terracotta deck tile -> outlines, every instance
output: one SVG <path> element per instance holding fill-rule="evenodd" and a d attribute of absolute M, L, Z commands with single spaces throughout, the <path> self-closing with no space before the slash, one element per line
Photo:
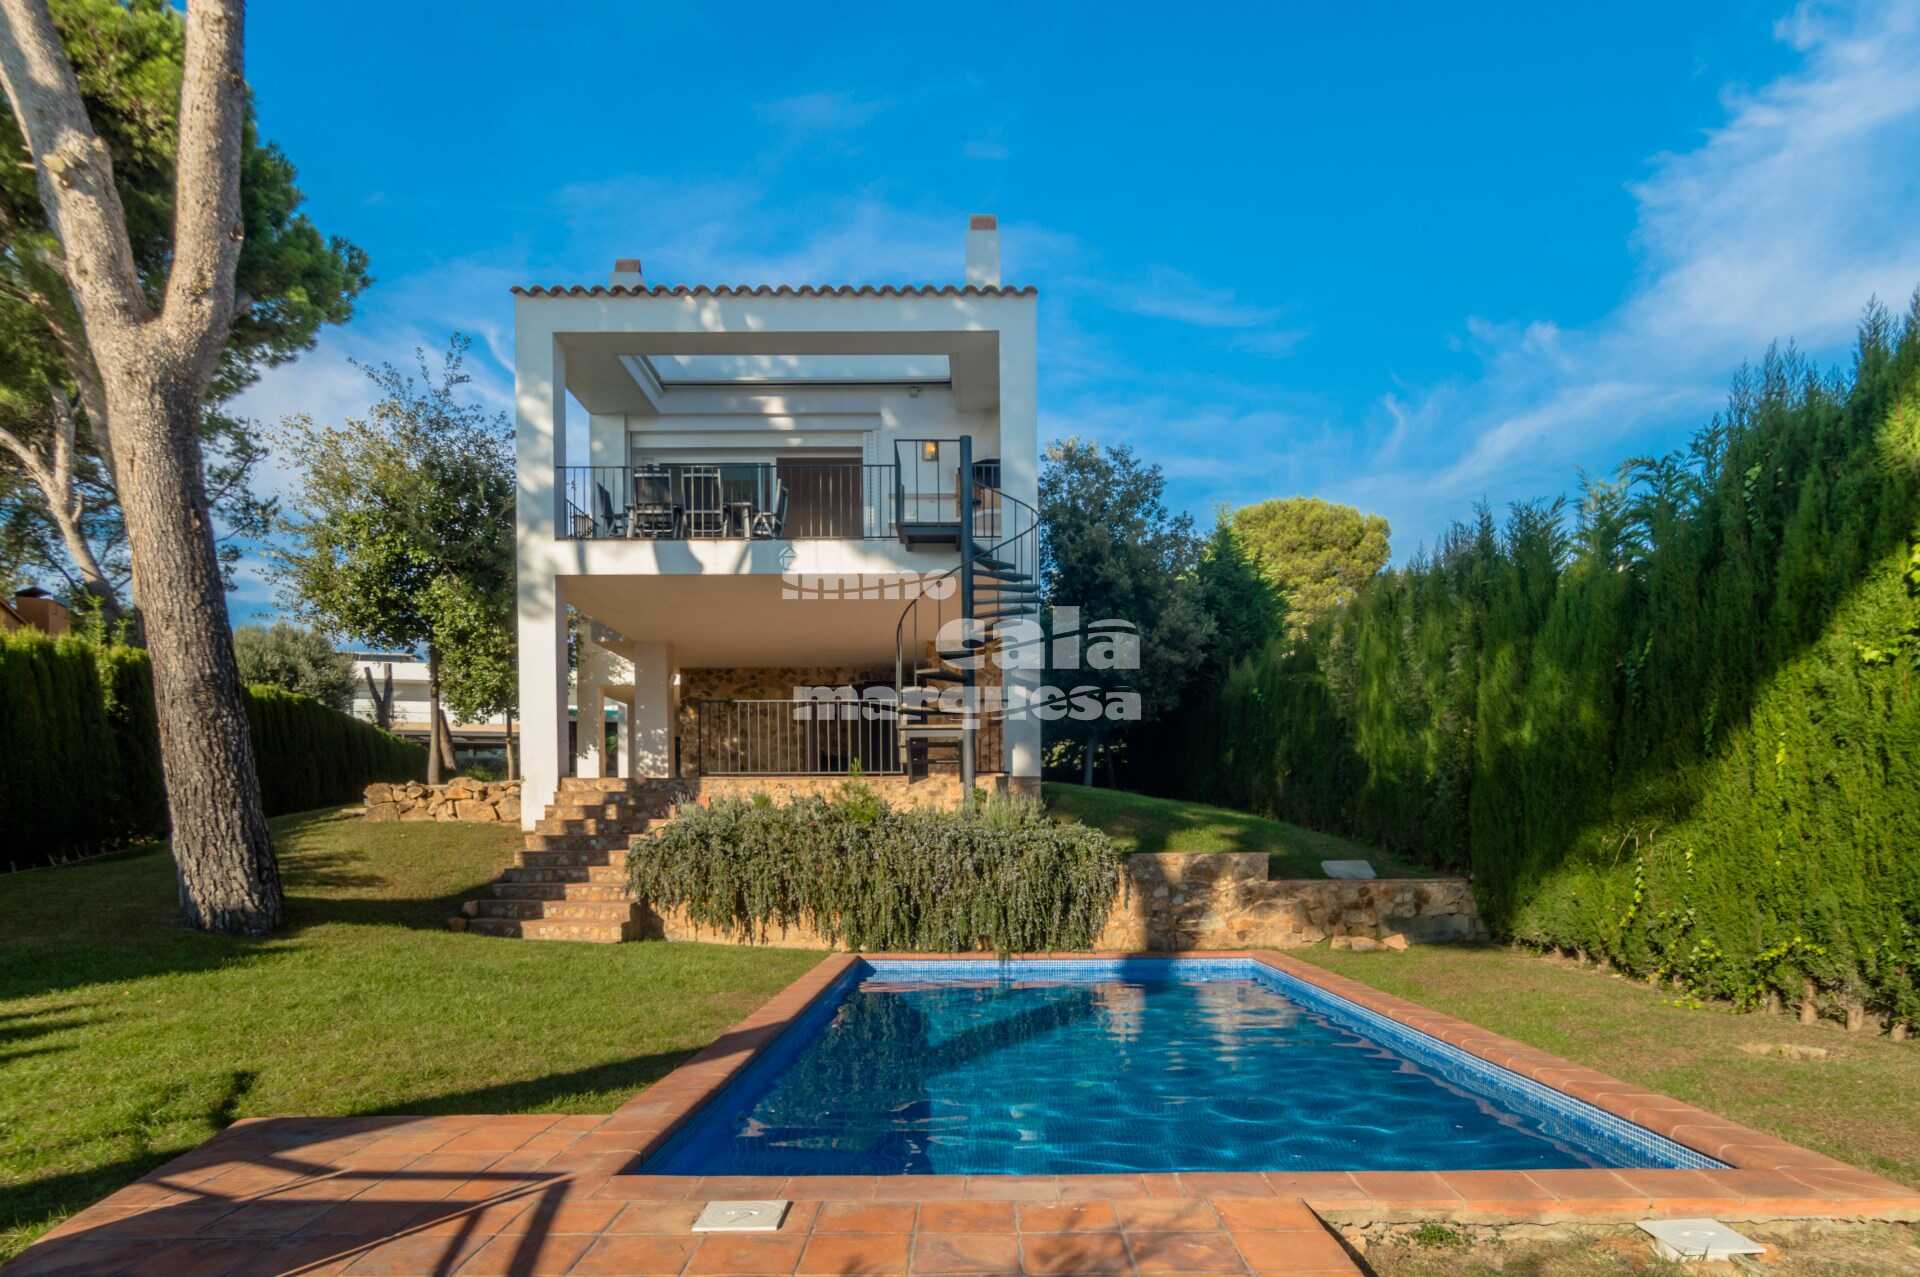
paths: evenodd
<path fill-rule="evenodd" d="M 816 1234 L 888 1234 L 913 1232 L 917 1207 L 912 1203 L 867 1201 L 821 1203 L 812 1228 Z"/>
<path fill-rule="evenodd" d="M 1701 1171 L 1668 1169 L 1646 1170 L 1622 1169 L 1613 1172 L 1637 1193 L 1643 1193 L 1651 1200 L 1650 1211 L 1663 1217 L 1687 1218 L 1715 1216 L 1737 1208 L 1743 1198 Z"/>
<path fill-rule="evenodd" d="M 1107 1174 L 1103 1175 L 1064 1175 L 1057 1178 L 1061 1200 L 1108 1200 L 1148 1196 L 1143 1174 Z"/>
<path fill-rule="evenodd" d="M 130 1216 L 117 1230 L 127 1236 L 153 1238 L 176 1238 L 193 1236 L 214 1225 L 238 1208 L 239 1203 L 214 1198 L 201 1200 L 194 1200 L 147 1209 Z"/>
<path fill-rule="evenodd" d="M 344 1250 L 336 1240 L 323 1238 L 283 1241 L 264 1246 L 256 1246 L 234 1266 L 222 1273 L 220 1277 L 282 1277 L 295 1272 L 301 1277 L 336 1277 L 360 1257 L 359 1251 Z"/>
<path fill-rule="evenodd" d="M 877 1176 L 798 1176 L 790 1179 L 786 1191 L 793 1200 L 831 1201 L 836 1200 L 861 1200 L 875 1198 L 877 1190 Z"/>
<path fill-rule="evenodd" d="M 705 1200 L 761 1200 L 786 1198 L 789 1176 L 714 1176 L 705 1178 L 692 1195 Z"/>
<path fill-rule="evenodd" d="M 1263 1173 L 1256 1172 L 1182 1172 L 1180 1178 L 1194 1195 L 1217 1198 L 1225 1196 L 1273 1196 L 1275 1191 Z"/>
<path fill-rule="evenodd" d="M 1142 1176 L 1143 1186 L 1148 1197 L 1155 1198 L 1187 1198 L 1195 1195 L 1178 1174 L 1147 1174 Z"/>
<path fill-rule="evenodd" d="M 336 1204 L 294 1233 L 295 1238 L 319 1235 L 356 1238 L 362 1241 L 376 1241 L 389 1238 L 432 1221 L 445 1213 L 431 1204 L 396 1202 L 363 1202 L 351 1200 Z"/>
<path fill-rule="evenodd" d="M 1015 1203 L 1007 1201 L 979 1200 L 927 1201 L 922 1204 L 918 1218 L 918 1233 L 922 1236 L 933 1233 L 1012 1233 L 1015 1229 Z"/>
<path fill-rule="evenodd" d="M 1441 1172 L 1443 1180 L 1463 1199 L 1461 1205 L 1449 1212 L 1449 1217 L 1464 1222 L 1494 1223 L 1507 1222 L 1541 1222 L 1558 1216 L 1560 1202 L 1543 1186 L 1522 1173 L 1513 1171 Z"/>
<path fill-rule="evenodd" d="M 1022 1201 L 1059 1201 L 1060 1189 L 1058 1180 L 1052 1177 L 1032 1176 L 1003 1176 L 982 1175 L 968 1177 L 965 1195 L 969 1198 Z"/>
<path fill-rule="evenodd" d="M 530 1234 L 493 1237 L 458 1269 L 461 1277 L 557 1277 L 568 1272 L 596 1239 L 593 1235 Z"/>
<path fill-rule="evenodd" d="M 227 1212 L 198 1231 L 202 1236 L 277 1238 L 289 1236 L 308 1225 L 332 1207 L 333 1203 L 326 1201 L 269 1202 L 250 1202 L 243 1207 Z"/>
<path fill-rule="evenodd" d="M 1221 1228 L 1221 1215 L 1211 1203 L 1203 1199 L 1150 1199 L 1117 1199 L 1110 1204 L 1121 1228 L 1128 1231 L 1198 1231 Z M 1236 1203 L 1264 1203 L 1266 1199 L 1250 1198 L 1234 1198 Z"/>
<path fill-rule="evenodd" d="M 903 1175 L 879 1177 L 876 1184 L 876 1196 L 884 1200 L 909 1201 L 954 1201 L 965 1197 L 966 1177 L 959 1175 Z"/>
<path fill-rule="evenodd" d="M 1540 1186 L 1544 1193 L 1560 1200 L 1554 1209 L 1558 1218 L 1598 1222 L 1629 1220 L 1643 1217 L 1651 1207 L 1651 1198 L 1610 1170 L 1587 1169 L 1526 1172 L 1526 1177 Z"/>
<path fill-rule="evenodd" d="M 1097 1274 L 1133 1274 L 1134 1268 L 1124 1240 L 1120 1234 L 1078 1233 L 1022 1234 L 1018 1241 L 1023 1273 L 1039 1275 L 1072 1274 L 1076 1277 L 1090 1277 Z"/>
<path fill-rule="evenodd" d="M 689 1200 L 703 1181 L 703 1177 L 693 1176 L 638 1175 L 620 1175 L 610 1179 L 595 1195 L 599 1197 L 621 1200 Z"/>
<path fill-rule="evenodd" d="M 1249 1267 L 1256 1272 L 1309 1272 L 1322 1270 L 1349 1274 L 1357 1272 L 1345 1248 L 1334 1236 L 1323 1229 L 1267 1232 L 1240 1232 L 1234 1234 L 1234 1241 Z"/>
<path fill-rule="evenodd" d="M 754 1277 L 791 1274 L 799 1261 L 804 1239 L 797 1237 L 730 1235 L 708 1235 L 700 1241 L 685 1270 L 688 1275 L 712 1275 L 716 1277 Z"/>
<path fill-rule="evenodd" d="M 674 1277 L 682 1271 L 698 1244 L 693 1237 L 625 1235 L 603 1237 L 594 1241 L 570 1271 L 579 1277 Z"/>
<path fill-rule="evenodd" d="M 1351 1177 L 1356 1184 L 1384 1209 L 1398 1211 L 1441 1209 L 1451 1209 L 1458 1206 L 1462 1199 L 1437 1172 L 1354 1172 Z"/>
<path fill-rule="evenodd" d="M 1074 1201 L 1070 1202 L 1023 1202 L 1018 1205 L 1018 1229 L 1024 1233 L 1117 1231 L 1120 1223 L 1111 1205 L 1104 1201 Z"/>
<path fill-rule="evenodd" d="M 1216 1231 L 1181 1233 L 1129 1233 L 1124 1236 L 1139 1273 L 1239 1273 L 1246 1271 L 1234 1243 L 1226 1236 Z"/>
<path fill-rule="evenodd" d="M 537 1200 L 528 1208 L 517 1212 L 499 1231 L 504 1234 L 547 1233 L 561 1234 L 578 1233 L 599 1233 L 605 1231 L 624 1210 L 623 1204 L 615 1200 L 601 1199 L 596 1201 L 567 1202 L 550 1207 L 546 1202 Z"/>
<path fill-rule="evenodd" d="M 1316 1206 L 1371 1201 L 1369 1195 L 1346 1172 L 1299 1172 L 1289 1173 L 1269 1172 L 1266 1178 L 1277 1196 L 1302 1199 Z"/>
<path fill-rule="evenodd" d="M 804 1275 L 829 1274 L 903 1276 L 907 1270 L 911 1239 L 908 1233 L 881 1234 L 875 1233 L 824 1235 L 817 1232 L 806 1245 L 795 1272 Z"/>
<path fill-rule="evenodd" d="M 915 1277 L 945 1277 L 963 1274 L 973 1277 L 1012 1277 L 1020 1272 L 1017 1239 L 1010 1233 L 928 1233 L 923 1230 L 915 1236 L 909 1271 Z"/>
<path fill-rule="evenodd" d="M 1229 1198 L 1214 1199 L 1212 1203 L 1228 1229 L 1234 1231 L 1280 1231 L 1302 1229 L 1323 1230 L 1320 1221 L 1304 1202 L 1295 1198 Z"/>
<path fill-rule="evenodd" d="M 454 1271 L 483 1244 L 457 1238 L 406 1236 L 378 1243 L 367 1249 L 343 1270 L 352 1277 L 437 1277 Z"/>

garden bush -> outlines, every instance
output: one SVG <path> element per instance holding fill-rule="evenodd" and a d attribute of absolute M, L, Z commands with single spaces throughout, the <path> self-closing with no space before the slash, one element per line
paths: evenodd
<path fill-rule="evenodd" d="M 0 636 L 0 812 L 6 812 L 9 839 L 0 860 L 10 867 L 27 867 L 82 855 L 140 838 L 165 836 L 168 820 L 149 659 L 142 649 L 23 631 Z M 266 685 L 247 689 L 247 712 L 266 813 L 273 815 L 355 800 L 368 782 L 415 778 L 425 770 L 425 749 L 306 697 Z"/>
<path fill-rule="evenodd" d="M 1615 482 L 1588 482 L 1570 520 L 1557 502 L 1520 504 L 1501 522 L 1483 508 L 1429 553 L 1379 577 L 1299 643 L 1281 643 L 1239 667 L 1170 732 L 1162 763 L 1177 792 L 1350 835 L 1472 872 L 1482 913 L 1499 935 L 1603 958 L 1635 974 L 1745 1006 L 1809 1001 L 1823 1013 L 1913 1024 L 1920 1009 L 1920 300 L 1900 324 L 1871 308 L 1850 371 L 1822 376 L 1791 355 L 1773 355 L 1737 384 L 1729 409 L 1676 455 L 1629 461 Z"/>
<path fill-rule="evenodd" d="M 1077 823 L 1052 820 L 1034 800 L 996 798 L 955 813 L 891 808 L 864 785 L 850 782 L 833 799 L 803 798 L 781 807 L 766 801 L 718 800 L 710 806 L 685 806 L 655 837 L 639 842 L 629 863 L 634 892 L 658 909 L 682 908 L 694 923 L 761 939 L 773 927 L 800 926 L 861 951 L 1018 951 L 1087 950 L 1103 928 L 1120 882 L 1120 850 L 1107 835 Z"/>

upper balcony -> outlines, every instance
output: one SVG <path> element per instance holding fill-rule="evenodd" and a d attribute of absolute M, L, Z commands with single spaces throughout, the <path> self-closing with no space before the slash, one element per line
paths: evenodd
<path fill-rule="evenodd" d="M 564 540 L 737 541 L 897 540 L 912 546 L 958 545 L 963 465 L 971 471 L 972 530 L 976 537 L 995 535 L 1001 518 L 999 458 L 975 458 L 968 438 L 895 438 L 892 460 L 876 464 L 853 457 L 744 462 L 728 460 L 723 452 L 669 460 L 640 457 L 635 465 L 563 467 L 559 487 L 564 511 L 555 535 Z"/>

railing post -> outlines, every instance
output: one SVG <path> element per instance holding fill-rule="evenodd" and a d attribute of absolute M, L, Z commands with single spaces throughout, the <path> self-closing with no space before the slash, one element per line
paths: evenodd
<path fill-rule="evenodd" d="M 960 563 L 960 613 L 962 621 L 962 644 L 968 660 L 962 667 L 961 774 L 963 803 L 971 804 L 975 782 L 978 721 L 974 701 L 976 682 L 971 660 L 974 650 L 970 644 L 974 614 L 974 569 L 971 437 L 963 434 L 958 440 L 959 472 L 957 485 Z"/>

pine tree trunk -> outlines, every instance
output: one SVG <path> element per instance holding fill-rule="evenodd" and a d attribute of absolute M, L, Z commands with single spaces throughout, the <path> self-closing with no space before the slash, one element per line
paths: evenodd
<path fill-rule="evenodd" d="M 439 657 L 436 649 L 430 644 L 428 650 L 429 696 L 429 733 L 426 784 L 435 785 L 442 783 L 442 774 L 440 742 L 440 704 Z"/>
<path fill-rule="evenodd" d="M 514 713 L 510 710 L 504 714 L 505 724 L 504 741 L 506 777 L 508 781 L 519 780 L 514 742 Z"/>
<path fill-rule="evenodd" d="M 437 741 L 441 752 L 443 770 L 449 777 L 459 774 L 459 769 L 450 724 L 443 710 L 436 710 Z"/>
<path fill-rule="evenodd" d="M 121 498 L 133 565 L 133 590 L 141 611 L 152 664 L 154 693 L 182 915 L 188 925 L 209 931 L 262 935 L 283 921 L 282 889 L 264 815 L 204 485 L 197 426 L 201 409 L 197 389 L 156 369 L 137 395 L 118 394 L 114 403 L 116 467 L 124 477 Z"/>

